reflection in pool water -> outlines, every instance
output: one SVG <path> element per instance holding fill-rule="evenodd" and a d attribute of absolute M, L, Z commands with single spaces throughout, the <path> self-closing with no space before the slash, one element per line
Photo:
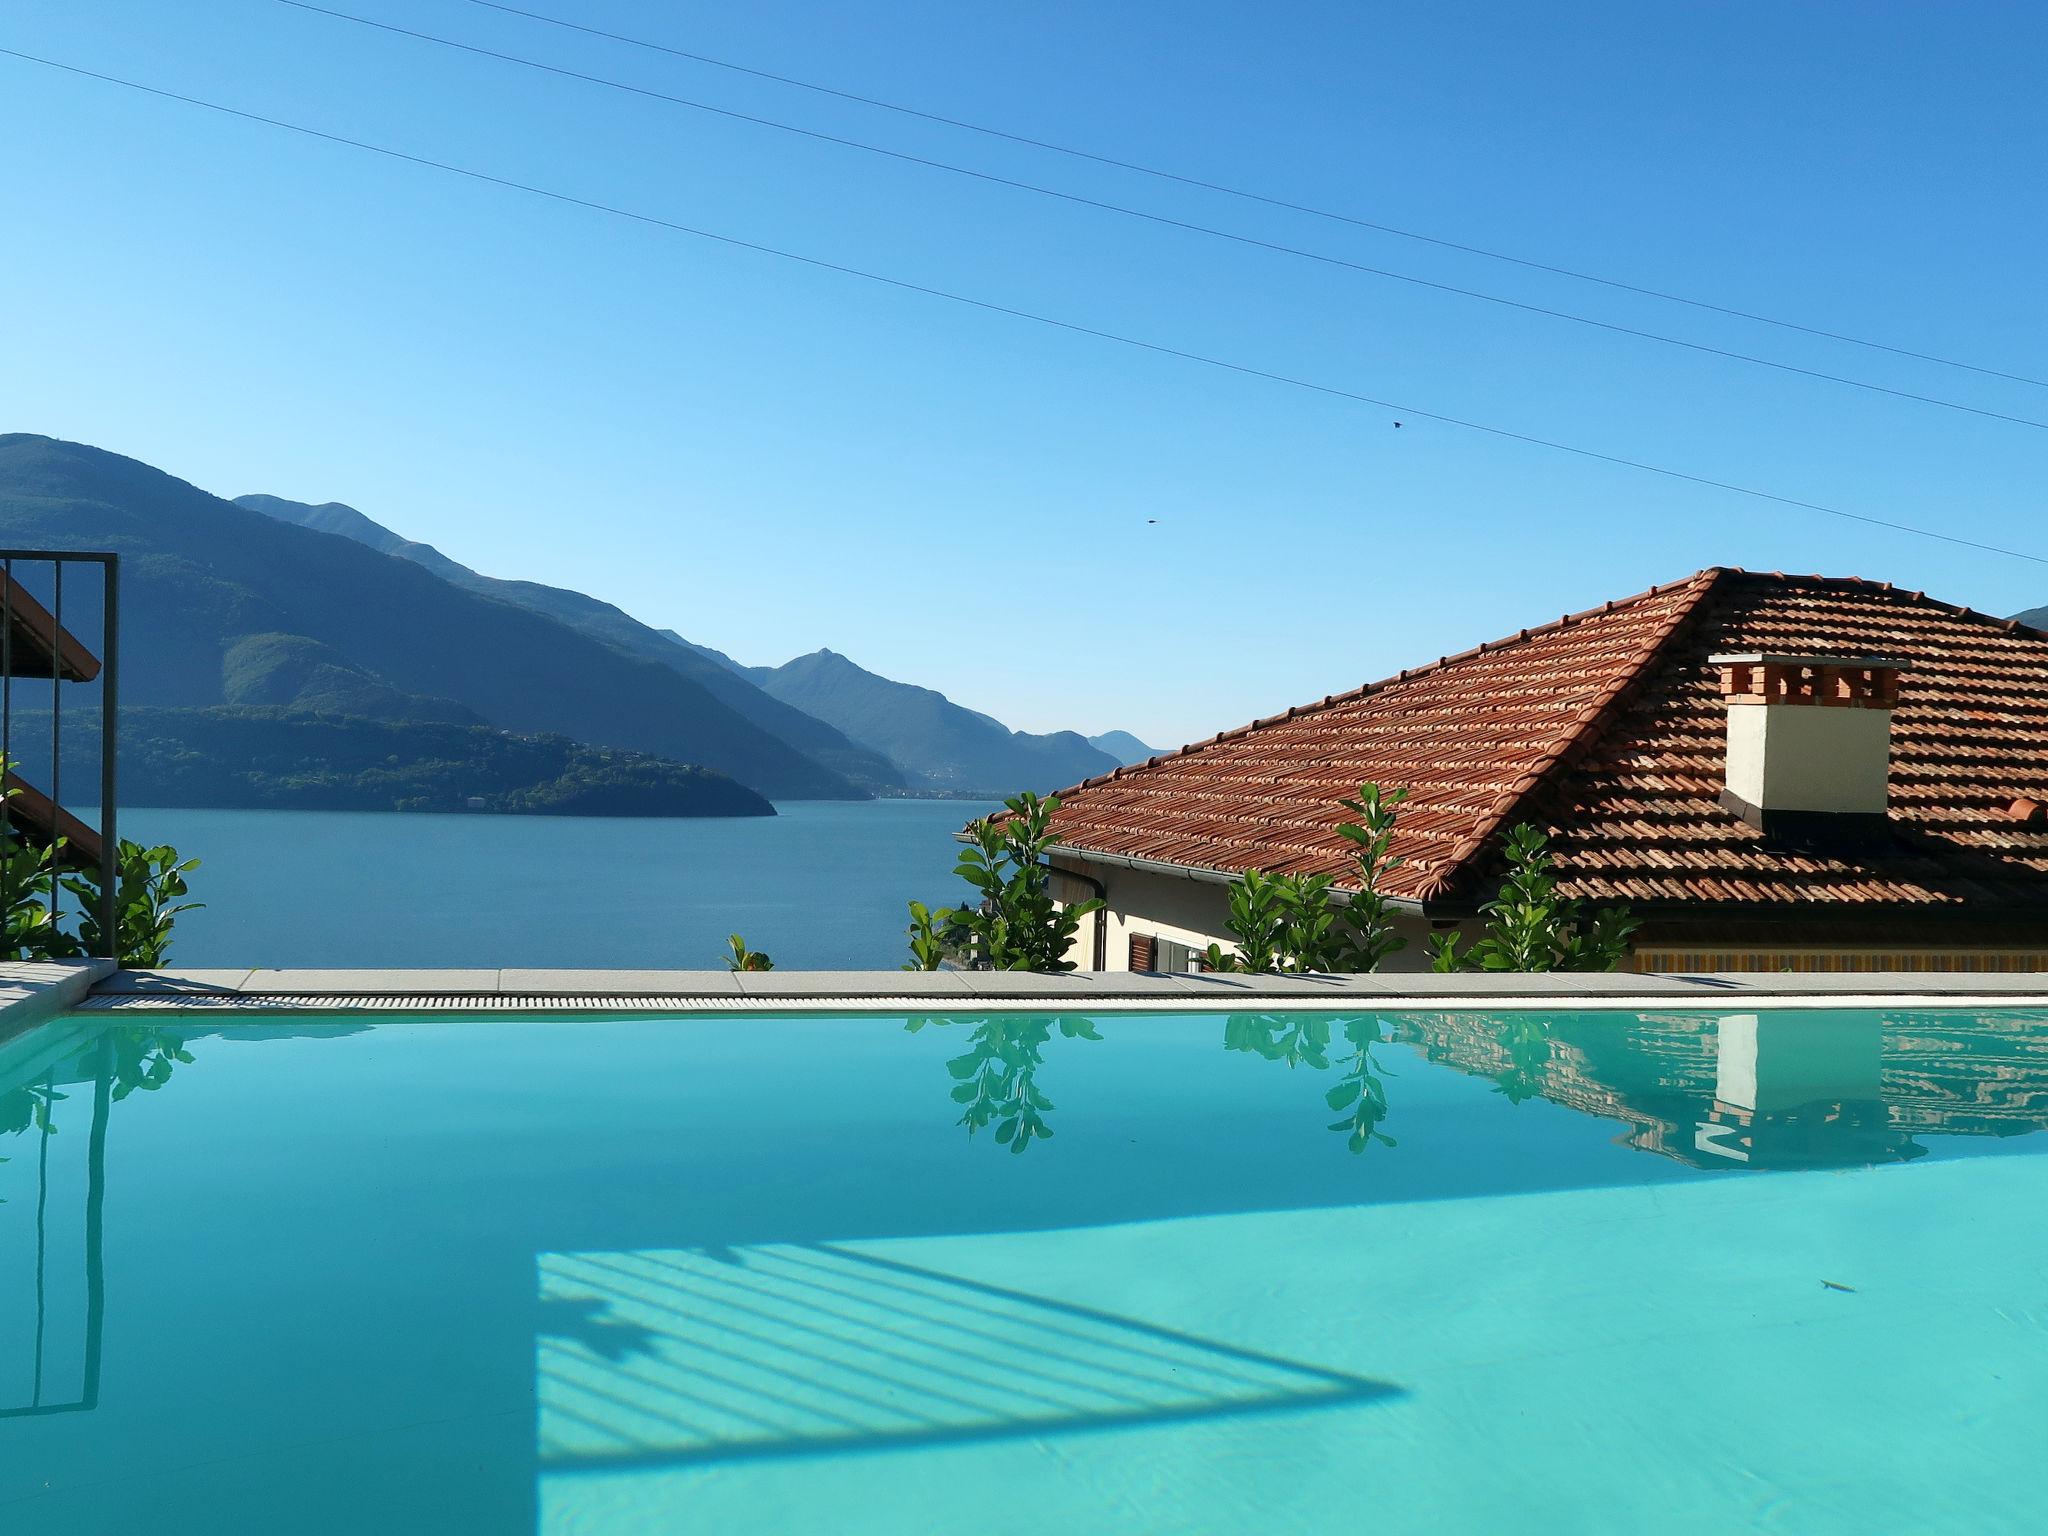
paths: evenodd
<path fill-rule="evenodd" d="M 1399 1042 L 1427 1058 L 1488 1080 L 1512 1104 L 1537 1098 L 1628 1124 L 1627 1145 L 1704 1167 L 1849 1167 L 1910 1160 L 1924 1155 L 1921 1135 L 2013 1136 L 2048 1126 L 2048 1035 L 2034 1016 L 1813 1011 L 1769 1014 L 1642 1014 L 1621 1025 L 1614 1015 L 1403 1013 L 1372 1016 L 1301 1012 L 1229 1015 L 1221 1023 L 1223 1049 L 1335 1077 L 1323 1095 L 1350 1152 L 1397 1144 L 1381 1127 L 1390 1115 L 1387 1072 L 1374 1051 Z M 997 1122 L 996 1141 L 1016 1154 L 1053 1133 L 1044 1116 L 1055 1107 L 1038 1081 L 1047 1048 L 1056 1038 L 1100 1041 L 1116 1020 L 997 1016 L 913 1018 L 904 1026 L 913 1033 L 937 1023 L 970 1030 L 971 1049 L 946 1063 L 969 1136 Z"/>
<path fill-rule="evenodd" d="M 2048 1377 L 2044 1163 L 2025 1134 L 2048 1125 L 2048 1016 L 1932 1009 L 1913 1013 L 1018 1015 L 910 1019 L 282 1020 L 137 1027 L 103 1016 L 62 1021 L 0 1045 L 0 1529 L 26 1532 L 723 1531 L 1321 1531 L 1357 1497 L 1358 1466 L 1369 1463 L 1381 1530 L 2035 1529 L 2048 1492 L 2034 1449 Z M 1648 1389 L 1684 1414 L 1636 1411 Z"/>

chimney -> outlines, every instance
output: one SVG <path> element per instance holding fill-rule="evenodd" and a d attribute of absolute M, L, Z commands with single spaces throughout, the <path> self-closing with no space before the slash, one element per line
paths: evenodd
<path fill-rule="evenodd" d="M 1891 714 L 1898 701 L 1900 676 L 1907 664 L 1897 659 L 1750 653 L 1710 657 L 1719 672 L 1727 713 L 1725 785 L 1720 802 L 1760 831 L 1847 831 L 1882 824 L 1887 812 Z"/>

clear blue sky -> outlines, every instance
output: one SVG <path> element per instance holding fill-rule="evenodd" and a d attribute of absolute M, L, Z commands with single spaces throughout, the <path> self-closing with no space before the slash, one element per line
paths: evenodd
<path fill-rule="evenodd" d="M 526 198 L 0 58 L 0 427 L 78 438 L 145 459 L 214 491 L 342 500 L 487 572 L 576 586 L 754 662 L 827 646 L 1031 729 L 1126 727 L 1167 746 L 1714 563 L 1871 575 L 2002 613 L 2048 601 L 2048 569 L 1738 498 L 1179 363 Z M 525 1 L 592 24 L 1385 222 L 2047 379 L 2045 10 L 2014 5 L 830 5 Z M 0 16 L 0 44 L 1080 323 L 1870 514 L 2048 554 L 2048 433 L 1787 376 L 1128 221 L 435 48 L 258 0 L 15 0 Z M 2044 420 L 2048 391 L 1796 336 L 1061 159 L 444 0 L 332 0 L 338 7 L 741 109 L 1421 275 Z"/>

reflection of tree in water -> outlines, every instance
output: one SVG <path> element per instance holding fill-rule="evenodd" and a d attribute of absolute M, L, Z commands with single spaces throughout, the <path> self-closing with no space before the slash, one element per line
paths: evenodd
<path fill-rule="evenodd" d="M 1329 1067 L 1328 1050 L 1331 1037 L 1331 1018 L 1320 1014 L 1298 1013 L 1294 1014 L 1232 1015 L 1224 1020 L 1224 1049 L 1252 1053 L 1268 1061 L 1281 1062 L 1291 1067 L 1304 1064 L 1321 1071 Z"/>
<path fill-rule="evenodd" d="M 171 1029 L 142 1027 L 116 1030 L 110 1034 L 111 1056 L 112 1099 L 119 1101 L 136 1091 L 158 1091 L 170 1080 L 175 1065 L 191 1064 L 195 1059 L 184 1047 L 184 1037 Z"/>
<path fill-rule="evenodd" d="M 45 1138 L 59 1133 L 54 1107 L 71 1097 L 57 1084 L 107 1081 L 111 1101 L 120 1101 L 136 1091 L 161 1090 L 177 1066 L 193 1063 L 194 1058 L 185 1048 L 185 1034 L 164 1027 L 123 1027 L 103 1031 L 65 1062 L 45 1070 L 42 1080 L 0 1089 L 0 1137 L 16 1136 L 33 1130 Z"/>
<path fill-rule="evenodd" d="M 1494 1033 L 1505 1059 L 1495 1075 L 1496 1089 L 1516 1104 L 1541 1094 L 1546 1084 L 1552 1053 L 1550 1027 L 1540 1015 L 1510 1013 L 1502 1017 Z"/>
<path fill-rule="evenodd" d="M 1374 1058 L 1374 1047 L 1391 1042 L 1378 1017 L 1334 1018 L 1328 1014 L 1300 1013 L 1231 1016 L 1225 1019 L 1224 1042 L 1226 1050 L 1243 1052 L 1292 1067 L 1303 1064 L 1318 1071 L 1329 1071 L 1333 1024 L 1352 1047 L 1350 1058 L 1338 1060 L 1345 1073 L 1325 1095 L 1329 1109 L 1349 1112 L 1328 1127 L 1345 1135 L 1347 1148 L 1356 1155 L 1375 1143 L 1392 1147 L 1396 1141 L 1379 1129 L 1389 1113 L 1383 1071 Z"/>
<path fill-rule="evenodd" d="M 33 1128 L 46 1137 L 55 1131 L 53 1107 L 69 1097 L 50 1082 L 21 1085 L 0 1093 L 0 1137 L 19 1135 Z M 0 1165 L 8 1161 L 7 1156 L 0 1156 Z M 6 1204 L 5 1197 L 0 1197 L 0 1204 Z"/>
<path fill-rule="evenodd" d="M 29 1371 L 0 1374 L 0 1419 L 92 1410 L 98 1404 L 107 1288 L 104 1255 L 107 1148 L 113 1104 L 136 1094 L 158 1092 L 195 1059 L 186 1044 L 202 1036 L 224 1036 L 246 1041 L 355 1035 L 371 1026 L 354 1021 L 314 1020 L 286 1025 L 154 1025 L 73 1018 L 39 1024 L 0 1048 L 0 1146 L 33 1130 L 37 1137 L 25 1162 L 33 1184 L 34 1280 L 40 1296 L 46 1283 L 71 1284 L 66 1275 L 83 1277 L 83 1314 L 72 1319 L 82 1331 L 73 1345 L 53 1353 L 45 1350 L 46 1335 L 62 1338 L 69 1322 L 39 1305 L 35 1310 Z M 47 1380 L 43 1368 L 47 1352 L 52 1363 L 66 1357 L 76 1365 L 75 1384 Z M 83 1206 L 75 1219 L 61 1220 L 61 1204 L 76 1195 Z M 50 1260 L 73 1240 L 83 1243 L 79 1259 Z M 27 1401 L 14 1401 L 4 1395 L 25 1380 Z M 52 1143 L 66 1150 L 53 1170 Z"/>
<path fill-rule="evenodd" d="M 52 1107 L 68 1097 L 51 1083 L 26 1084 L 0 1094 L 0 1136 L 20 1134 L 32 1128 L 45 1133 L 53 1132 Z"/>
<path fill-rule="evenodd" d="M 1053 1133 L 1044 1116 L 1056 1106 L 1035 1083 L 1044 1048 L 1056 1028 L 1062 1038 L 1101 1039 L 1093 1021 L 1087 1017 L 1018 1015 L 975 1020 L 936 1016 L 912 1017 L 905 1026 L 913 1034 L 928 1025 L 973 1025 L 969 1050 L 946 1063 L 955 1084 L 950 1097 L 964 1107 L 959 1122 L 972 1135 L 994 1123 L 996 1142 L 1021 1155 L 1032 1141 L 1050 1138 Z"/>
<path fill-rule="evenodd" d="M 1354 1154 L 1362 1153 L 1373 1141 L 1392 1148 L 1396 1140 L 1377 1129 L 1389 1113 L 1383 1078 L 1385 1070 L 1377 1067 L 1372 1054 L 1373 1046 L 1389 1042 L 1379 1019 L 1346 1019 L 1343 1032 L 1355 1051 L 1348 1072 L 1325 1096 L 1331 1110 L 1350 1111 L 1346 1117 L 1330 1124 L 1329 1129 L 1346 1133 L 1348 1150 Z"/>

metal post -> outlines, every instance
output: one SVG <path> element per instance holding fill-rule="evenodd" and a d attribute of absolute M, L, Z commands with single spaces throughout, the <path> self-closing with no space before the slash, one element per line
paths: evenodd
<path fill-rule="evenodd" d="M 52 721 L 50 799 L 50 867 L 49 920 L 52 939 L 58 934 L 62 886 L 60 844 L 62 823 L 61 772 L 61 710 L 63 658 L 61 641 L 63 633 L 63 559 L 53 558 L 53 596 L 51 650 Z"/>
<path fill-rule="evenodd" d="M 104 564 L 104 589 L 102 662 L 101 854 L 100 926 L 107 957 L 121 961 L 118 927 L 119 848 L 116 805 L 117 793 L 119 582 L 119 556 L 109 555 Z"/>
<path fill-rule="evenodd" d="M 0 761 L 8 771 L 12 771 L 11 744 L 12 627 L 13 559 L 9 557 L 0 563 L 0 570 L 4 570 L 5 586 L 0 591 Z M 0 826 L 11 833 L 11 807 L 6 806 L 4 796 L 0 796 Z"/>

